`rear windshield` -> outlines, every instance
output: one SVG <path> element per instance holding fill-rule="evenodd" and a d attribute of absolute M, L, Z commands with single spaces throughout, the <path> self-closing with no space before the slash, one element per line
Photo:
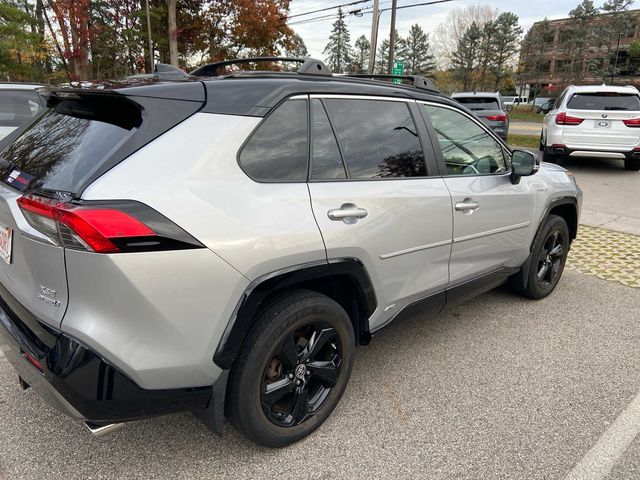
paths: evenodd
<path fill-rule="evenodd" d="M 13 127 L 17 127 L 29 121 L 39 113 L 43 108 L 38 94 L 34 91 L 26 91 L 0 90 L 0 126 Z"/>
<path fill-rule="evenodd" d="M 453 99 L 464 105 L 471 110 L 500 110 L 500 106 L 497 98 L 493 97 L 478 97 L 475 96 L 471 97 L 456 97 Z"/>
<path fill-rule="evenodd" d="M 567 108 L 581 110 L 599 110 L 640 111 L 640 98 L 635 94 L 629 94 L 610 92 L 601 92 L 597 93 L 577 93 L 572 96 L 567 105 Z"/>
<path fill-rule="evenodd" d="M 133 103 L 97 95 L 90 100 L 63 100 L 48 110 L 1 153 L 0 179 L 6 183 L 12 184 L 8 177 L 18 171 L 32 178 L 28 187 L 32 190 L 43 189 L 74 193 L 74 188 L 81 184 L 93 174 L 107 158 L 127 140 L 140 125 L 142 121 L 140 110 Z"/>

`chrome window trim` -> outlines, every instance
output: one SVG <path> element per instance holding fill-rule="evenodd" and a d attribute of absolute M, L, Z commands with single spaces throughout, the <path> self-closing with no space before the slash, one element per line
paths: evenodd
<path fill-rule="evenodd" d="M 366 95 L 342 94 L 310 94 L 309 97 L 311 99 L 343 99 L 366 100 L 388 101 L 397 102 L 401 102 L 408 103 L 415 102 L 415 99 L 409 98 L 401 98 L 380 96 Z"/>

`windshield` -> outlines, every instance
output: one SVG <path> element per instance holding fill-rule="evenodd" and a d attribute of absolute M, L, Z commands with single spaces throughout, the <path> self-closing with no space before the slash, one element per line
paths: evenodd
<path fill-rule="evenodd" d="M 640 99 L 637 94 L 629 94 L 613 92 L 599 92 L 595 93 L 578 93 L 574 94 L 567 104 L 567 108 L 581 110 L 597 110 L 640 111 Z"/>
<path fill-rule="evenodd" d="M 473 111 L 480 110 L 500 110 L 500 106 L 497 98 L 493 97 L 480 97 L 475 96 L 471 97 L 456 97 L 453 99 L 464 105 L 468 108 Z"/>
<path fill-rule="evenodd" d="M 39 113 L 42 109 L 42 105 L 37 92 L 33 91 L 5 90 L 0 90 L 0 126 L 7 127 L 17 127 L 29 121 Z"/>

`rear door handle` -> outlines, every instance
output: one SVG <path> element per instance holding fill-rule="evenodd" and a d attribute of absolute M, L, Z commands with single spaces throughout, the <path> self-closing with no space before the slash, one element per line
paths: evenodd
<path fill-rule="evenodd" d="M 349 203 L 345 203 L 338 209 L 333 209 L 328 211 L 328 216 L 330 220 L 337 221 L 342 221 L 347 224 L 354 224 L 360 219 L 367 217 L 368 211 L 365 209 L 357 207 L 355 204 Z"/>
<path fill-rule="evenodd" d="M 455 205 L 455 210 L 463 212 L 465 214 L 471 214 L 480 207 L 480 204 L 476 201 L 470 198 L 466 198 L 461 202 L 457 202 Z"/>

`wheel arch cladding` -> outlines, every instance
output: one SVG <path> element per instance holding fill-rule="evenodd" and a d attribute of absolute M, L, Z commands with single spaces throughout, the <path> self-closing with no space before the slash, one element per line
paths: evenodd
<path fill-rule="evenodd" d="M 545 217 L 545 219 L 550 215 L 557 215 L 564 219 L 568 226 L 571 240 L 575 239 L 577 235 L 578 225 L 578 220 L 577 207 L 575 201 L 569 201 L 568 199 L 560 203 L 552 203 L 551 207 L 548 213 Z"/>
<path fill-rule="evenodd" d="M 216 349 L 213 359 L 218 366 L 225 369 L 230 368 L 243 345 L 248 333 L 255 323 L 256 315 L 272 300 L 291 291 L 303 289 L 318 292 L 331 298 L 343 307 L 352 321 L 356 340 L 361 345 L 366 345 L 370 339 L 368 319 L 378 306 L 372 284 L 362 263 L 356 259 L 339 259 L 327 262 L 314 262 L 279 271 L 260 277 L 250 284 L 238 304 Z"/>

